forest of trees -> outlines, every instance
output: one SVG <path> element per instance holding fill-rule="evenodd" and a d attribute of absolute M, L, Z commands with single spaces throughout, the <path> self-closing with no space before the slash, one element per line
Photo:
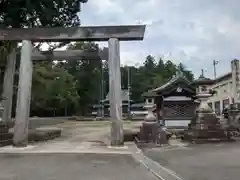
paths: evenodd
<path fill-rule="evenodd" d="M 90 106 L 99 103 L 102 97 L 102 77 L 104 81 L 103 86 L 103 95 L 105 97 L 109 90 L 108 66 L 106 61 L 96 60 L 80 60 L 78 61 L 70 61 L 58 63 L 56 64 L 52 62 L 38 62 L 34 64 L 31 111 L 33 116 L 34 115 L 42 116 L 40 115 L 65 115 L 65 113 L 69 115 L 77 113 L 82 114 L 87 114 Z M 150 55 L 146 57 L 145 62 L 139 67 L 121 67 L 122 85 L 123 90 L 128 88 L 128 68 L 129 68 L 131 91 L 131 98 L 134 102 L 138 102 L 142 100 L 142 93 L 148 90 L 159 86 L 168 80 L 177 70 L 181 70 L 190 81 L 194 78 L 191 72 L 186 70 L 183 64 L 176 65 L 171 60 L 165 61 L 161 59 L 156 60 Z M 98 49 L 98 45 L 94 43 L 82 42 L 80 43 L 71 44 L 68 48 L 75 49 Z"/>
<path fill-rule="evenodd" d="M 100 60 L 84 60 L 54 63 L 53 61 L 41 62 L 34 62 L 33 82 L 32 91 L 31 116 L 54 116 L 79 114 L 84 115 L 92 104 L 99 103 L 102 97 L 102 88 L 103 90 L 104 98 L 108 92 L 108 70 L 107 63 Z M 34 1 L 22 0 L 14 1 L 10 0 L 0 1 L 0 19 L 2 27 L 13 27 L 17 28 L 22 27 L 68 27 L 80 25 L 80 20 L 76 13 L 80 11 L 79 6 L 79 0 L 58 0 L 52 1 L 44 0 Z M 128 88 L 128 68 L 130 73 L 131 97 L 133 101 L 138 102 L 142 100 L 142 93 L 152 88 L 155 88 L 168 81 L 177 70 L 181 70 L 189 80 L 193 80 L 193 74 L 185 68 L 183 64 L 175 64 L 170 60 L 156 59 L 150 55 L 146 55 L 145 61 L 140 67 L 121 67 L 122 85 L 123 90 Z M 12 42 L 0 41 L 1 59 L 1 84 L 3 84 L 3 75 L 6 63 L 6 59 L 9 52 L 17 45 Z M 84 42 L 74 43 L 64 42 L 54 46 L 50 46 L 51 50 L 60 46 L 67 45 L 67 49 L 87 49 L 98 50 L 99 46 L 95 43 Z M 16 105 L 17 81 L 16 77 L 13 103 L 14 109 Z M 102 77 L 104 82 L 101 88 Z M 81 2 L 88 2 L 85 0 L 81 0 Z M 36 43 L 35 47 L 40 47 Z"/>

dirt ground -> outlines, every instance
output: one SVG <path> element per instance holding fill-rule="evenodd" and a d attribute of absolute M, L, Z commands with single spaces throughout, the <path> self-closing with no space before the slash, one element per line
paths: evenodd
<path fill-rule="evenodd" d="M 72 140 L 76 139 L 77 141 L 82 140 L 82 141 L 89 140 L 102 141 L 106 144 L 110 139 L 110 134 L 111 122 L 107 121 L 93 121 L 85 122 L 73 121 L 69 121 L 71 122 L 61 123 L 56 126 L 62 129 L 62 135 L 61 139 L 68 138 L 72 139 Z M 137 121 L 124 121 L 123 126 L 124 130 L 134 130 L 138 131 L 141 124 L 141 122 Z"/>
<path fill-rule="evenodd" d="M 53 140 L 49 140 L 45 142 L 31 143 L 28 147 L 20 149 L 13 148 L 12 146 L 0 148 L 0 152 L 21 152 L 19 151 L 26 152 L 83 152 L 101 152 L 105 153 L 110 151 L 113 152 L 113 149 L 109 148 L 110 142 L 110 134 L 111 122 L 107 121 L 92 121 L 88 122 L 76 121 L 68 121 L 66 122 L 51 126 L 44 126 L 41 128 L 48 128 L 57 127 L 62 129 L 62 136 Z M 139 128 L 140 122 L 124 121 L 124 129 L 138 130 Z M 115 153 L 127 153 L 127 147 L 124 147 L 121 149 L 115 149 Z M 125 148 L 125 152 L 124 149 Z"/>

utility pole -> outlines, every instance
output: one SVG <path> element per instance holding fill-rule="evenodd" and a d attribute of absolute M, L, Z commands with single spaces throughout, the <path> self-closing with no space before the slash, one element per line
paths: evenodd
<path fill-rule="evenodd" d="M 219 62 L 220 61 L 213 60 L 213 64 L 214 72 L 214 76 L 215 80 L 217 76 L 216 73 L 216 66 Z"/>
<path fill-rule="evenodd" d="M 130 66 L 128 66 L 128 115 L 130 118 L 131 112 L 131 103 L 130 100 L 131 102 L 130 98 L 131 99 L 130 95 L 131 91 L 130 93 L 131 88 L 130 81 Z"/>
<path fill-rule="evenodd" d="M 101 60 L 101 116 L 104 117 L 104 100 L 103 102 L 104 98 L 104 73 L 103 64 L 103 60 Z"/>
<path fill-rule="evenodd" d="M 204 76 L 204 71 L 205 70 L 201 69 L 201 76 L 205 77 Z"/>

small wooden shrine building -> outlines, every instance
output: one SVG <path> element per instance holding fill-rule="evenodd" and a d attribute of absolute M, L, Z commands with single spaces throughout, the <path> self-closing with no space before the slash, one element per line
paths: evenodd
<path fill-rule="evenodd" d="M 95 104 L 91 106 L 91 115 L 97 116 L 101 116 L 102 114 L 102 109 L 105 117 L 110 115 L 110 110 L 109 112 L 110 107 L 109 98 L 109 93 L 108 93 L 103 101 L 102 99 L 99 104 Z M 122 104 L 122 113 L 124 116 L 128 115 L 128 110 L 130 104 L 130 107 L 133 103 L 133 102 L 130 98 L 129 91 L 126 89 L 122 89 L 121 94 Z"/>
<path fill-rule="evenodd" d="M 154 98 L 155 109 L 154 110 L 156 114 L 157 118 L 161 123 L 167 127 L 172 128 L 170 127 L 177 128 L 183 128 L 187 127 L 191 120 L 195 115 L 195 111 L 197 103 L 195 102 L 196 96 L 196 88 L 193 82 L 188 81 L 183 75 L 183 74 L 179 72 L 174 76 L 166 83 L 159 87 L 144 93 L 143 96 L 146 98 Z"/>

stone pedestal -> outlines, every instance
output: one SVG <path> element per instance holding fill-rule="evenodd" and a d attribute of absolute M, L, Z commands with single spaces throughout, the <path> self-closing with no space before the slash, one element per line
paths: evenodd
<path fill-rule="evenodd" d="M 240 126 L 240 111 L 239 104 L 232 104 L 229 109 L 228 112 L 228 126 L 231 127 L 239 128 Z"/>
<path fill-rule="evenodd" d="M 137 138 L 137 142 L 139 146 L 155 146 L 165 144 L 169 143 L 168 142 L 167 137 L 167 133 L 157 121 L 157 119 L 154 115 L 150 106 L 148 109 L 148 114 L 147 114 L 141 127 L 140 126 L 140 131 L 138 134 Z"/>
<path fill-rule="evenodd" d="M 1 117 L 0 124 L 0 147 L 8 145 L 11 145 L 12 143 L 13 134 L 11 133 L 9 133 L 9 127 L 7 123 L 3 121 L 2 116 L 3 118 L 3 113 L 4 109 L 1 103 L 0 104 L 0 119 Z"/>
<path fill-rule="evenodd" d="M 225 117 L 227 119 L 224 119 L 225 121 L 224 125 L 227 132 L 229 136 L 238 137 L 240 136 L 240 109 L 239 104 L 231 104 L 229 108 L 227 110 L 226 108 Z"/>
<path fill-rule="evenodd" d="M 0 123 L 0 147 L 8 145 L 12 145 L 13 134 L 11 133 L 9 133 L 9 128 L 5 123 L 1 122 Z"/>
<path fill-rule="evenodd" d="M 156 143 L 157 141 L 157 134 L 158 124 L 155 122 L 143 122 L 141 128 L 140 126 L 139 138 L 139 142 L 150 143 L 150 142 L 152 143 Z"/>
<path fill-rule="evenodd" d="M 219 120 L 216 116 L 214 112 L 212 112 L 212 110 L 208 105 L 207 103 L 203 102 L 202 101 L 196 112 L 196 116 L 193 120 L 193 122 L 188 130 L 184 132 L 183 140 L 185 140 L 196 143 L 213 142 L 227 141 L 231 141 L 231 139 L 224 130 L 221 126 Z"/>
<path fill-rule="evenodd" d="M 5 122 L 3 118 L 4 107 L 3 106 L 1 101 L 0 103 L 0 121 L 1 123 Z"/>

